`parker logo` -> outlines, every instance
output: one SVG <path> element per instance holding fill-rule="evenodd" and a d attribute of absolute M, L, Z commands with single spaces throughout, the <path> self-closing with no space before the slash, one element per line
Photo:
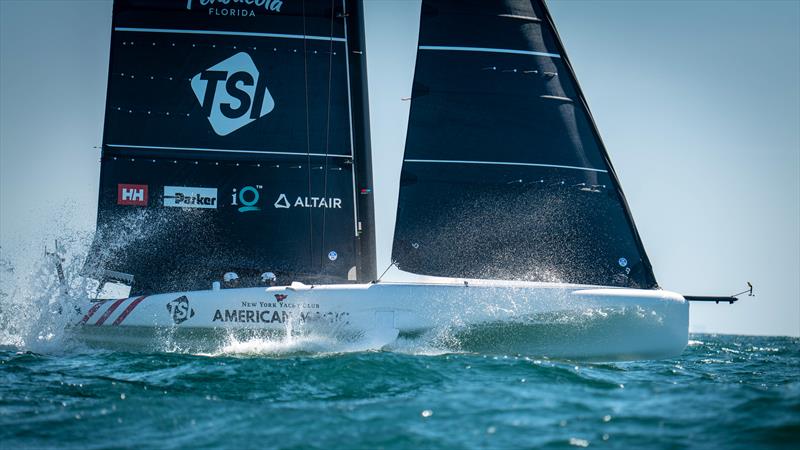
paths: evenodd
<path fill-rule="evenodd" d="M 225 136 L 249 124 L 271 112 L 276 105 L 266 85 L 266 77 L 260 74 L 249 54 L 240 52 L 206 70 L 199 73 L 191 79 L 191 86 L 201 106 L 203 112 L 208 119 L 214 132 L 221 136 Z"/>
<path fill-rule="evenodd" d="M 169 302 L 166 306 L 168 312 L 170 313 L 175 324 L 179 324 L 187 320 L 195 315 L 194 309 L 190 307 L 188 296 L 182 296 Z"/>
<path fill-rule="evenodd" d="M 148 202 L 148 185 L 132 184 L 118 184 L 117 205 L 142 206 L 147 206 Z"/>
<path fill-rule="evenodd" d="M 164 186 L 164 207 L 194 208 L 213 209 L 217 208 L 217 188 L 186 187 Z"/>

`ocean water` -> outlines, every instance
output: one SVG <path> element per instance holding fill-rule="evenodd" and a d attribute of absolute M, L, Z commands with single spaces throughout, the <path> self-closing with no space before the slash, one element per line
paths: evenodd
<path fill-rule="evenodd" d="M 462 449 L 543 448 L 797 448 L 800 440 L 800 338 L 694 335 L 682 357 L 668 360 L 597 364 L 522 357 L 459 353 L 425 347 L 425 342 L 409 342 L 392 351 L 339 351 L 333 343 L 308 347 L 268 341 L 235 342 L 206 355 L 175 352 L 129 353 L 86 349 L 65 339 L 34 352 L 20 345 L 0 346 L 0 448 L 144 448 L 399 449 L 422 448 Z"/>
<path fill-rule="evenodd" d="M 35 259 L 27 266 L 0 260 L 0 438 L 0 449 L 35 448 L 169 448 L 372 449 L 634 448 L 703 449 L 800 448 L 800 338 L 694 335 L 681 357 L 666 360 L 617 363 L 592 363 L 487 353 L 459 352 L 458 336 L 402 339 L 388 350 L 370 342 L 343 342 L 324 336 L 254 339 L 231 337 L 205 353 L 178 348 L 168 338 L 146 353 L 92 349 L 71 337 L 65 318 L 87 287 L 79 274 L 85 253 L 80 239 L 65 244 L 65 274 L 71 295 L 62 293 L 52 264 Z"/>

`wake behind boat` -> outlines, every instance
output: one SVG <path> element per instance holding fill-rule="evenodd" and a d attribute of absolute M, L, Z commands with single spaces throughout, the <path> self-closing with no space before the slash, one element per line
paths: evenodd
<path fill-rule="evenodd" d="M 609 360 L 678 356 L 688 342 L 688 303 L 683 297 L 659 288 L 618 182 L 547 9 L 541 0 L 475 1 L 423 0 L 413 87 L 410 108 L 396 214 L 390 276 L 377 277 L 373 161 L 378 155 L 370 145 L 363 1 L 273 1 L 268 9 L 240 3 L 234 15 L 205 2 L 119 0 L 115 1 L 96 236 L 84 273 L 100 282 L 100 293 L 108 282 L 127 285 L 132 293 L 121 299 L 87 299 L 74 332 L 88 341 L 104 345 L 150 345 L 166 334 L 189 348 L 234 333 L 284 336 L 317 332 L 347 340 L 368 337 L 382 348 L 402 336 L 445 335 L 458 350 Z M 224 272 L 242 283 L 219 288 Z M 276 281 L 260 286 L 262 272 Z"/>

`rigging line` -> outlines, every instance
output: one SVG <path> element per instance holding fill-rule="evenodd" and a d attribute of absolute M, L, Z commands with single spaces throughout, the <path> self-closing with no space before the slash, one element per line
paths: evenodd
<path fill-rule="evenodd" d="M 307 154 L 307 169 L 308 191 L 308 195 L 311 196 L 312 188 L 311 172 L 310 137 L 309 98 L 308 85 L 308 60 L 307 40 L 303 40 L 304 75 L 305 91 L 306 128 Z M 309 238 L 309 263 L 313 262 L 313 218 L 312 209 L 308 208 Z M 303 34 L 306 35 L 306 15 L 305 0 L 302 1 Z"/>
<path fill-rule="evenodd" d="M 348 19 L 347 2 L 342 0 L 345 43 L 344 41 L 345 50 L 344 55 L 346 68 L 345 73 L 347 92 L 348 124 L 350 154 L 355 158 L 355 135 L 353 123 L 353 117 L 352 92 L 349 55 L 351 50 L 348 43 Z M 357 238 L 361 235 L 358 227 L 360 207 L 357 197 L 355 163 L 350 165 L 351 178 L 353 189 L 352 188 L 353 206 L 353 218 L 354 236 Z M 359 54 L 363 54 L 362 51 L 353 50 L 353 53 Z"/>
<path fill-rule="evenodd" d="M 396 265 L 396 261 L 393 260 L 389 265 L 376 280 L 373 281 L 372 284 L 376 284 L 380 282 L 385 274 L 389 271 L 389 269 L 393 266 L 397 267 Z"/>
<path fill-rule="evenodd" d="M 331 98 L 332 72 L 333 41 L 330 41 L 329 46 L 328 94 L 327 101 L 326 134 L 325 160 L 324 164 L 323 185 L 323 198 L 327 198 L 328 170 L 328 160 L 327 156 L 329 151 L 330 141 Z M 322 234 L 321 241 L 321 253 L 320 251 L 321 265 L 325 265 L 324 257 L 325 251 L 326 224 L 327 208 L 323 208 Z M 334 4 L 335 0 L 331 0 L 330 36 L 333 37 L 335 15 L 334 10 Z"/>
<path fill-rule="evenodd" d="M 748 289 L 738 293 L 731 295 L 731 297 L 738 297 L 738 296 L 746 293 L 751 297 L 755 296 L 753 293 L 753 285 L 749 282 L 747 282 L 748 288 Z"/>

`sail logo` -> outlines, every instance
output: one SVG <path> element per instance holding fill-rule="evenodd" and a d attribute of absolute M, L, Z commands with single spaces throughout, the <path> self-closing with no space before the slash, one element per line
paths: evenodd
<path fill-rule="evenodd" d="M 274 207 L 280 209 L 287 209 L 291 207 L 285 194 L 281 193 L 283 194 L 280 194 L 278 200 L 274 203 Z"/>
<path fill-rule="evenodd" d="M 260 74 L 249 54 L 241 52 L 195 75 L 190 81 L 192 90 L 200 104 L 203 114 L 207 117 L 212 128 L 217 135 L 225 136 L 247 125 L 268 114 L 274 109 L 275 103 L 266 85 L 266 78 Z"/>
<path fill-rule="evenodd" d="M 235 8 L 230 8 L 227 6 L 255 6 L 269 12 L 280 12 L 283 5 L 283 0 L 187 0 L 186 9 L 191 11 L 194 4 L 207 7 L 209 15 L 220 16 L 241 16 L 254 17 L 255 13 L 253 9 Z M 215 7 L 218 3 L 222 8 Z"/>
<path fill-rule="evenodd" d="M 342 208 L 340 198 L 327 197 L 306 197 L 298 196 L 294 202 L 290 203 L 285 193 L 281 193 L 274 204 L 275 209 L 288 209 L 292 207 L 299 208 L 317 208 L 338 209 Z"/>
<path fill-rule="evenodd" d="M 190 208 L 217 209 L 217 188 L 186 187 L 164 186 L 164 207 L 171 207 Z"/>
<path fill-rule="evenodd" d="M 237 206 L 241 205 L 238 209 L 239 212 L 259 211 L 261 208 L 257 204 L 260 198 L 260 194 L 259 190 L 263 188 L 262 184 L 253 186 L 246 186 L 237 191 L 234 187 L 231 197 L 231 206 Z"/>
<path fill-rule="evenodd" d="M 148 185 L 130 184 L 118 184 L 117 199 L 117 205 L 138 206 L 147 206 L 148 202 Z"/>

